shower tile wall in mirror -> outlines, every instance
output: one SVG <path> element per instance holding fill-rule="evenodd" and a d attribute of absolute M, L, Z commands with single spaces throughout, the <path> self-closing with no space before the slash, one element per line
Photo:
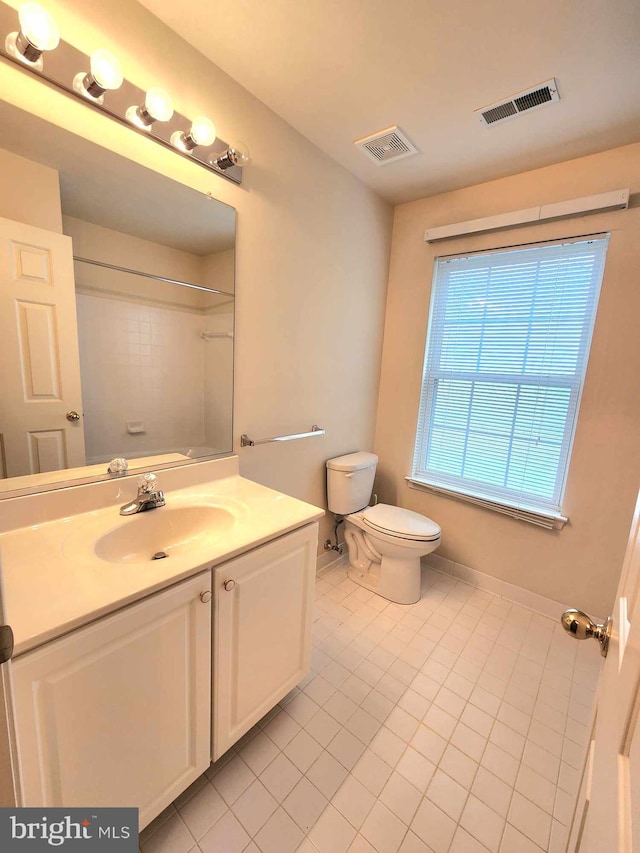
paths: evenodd
<path fill-rule="evenodd" d="M 74 482 L 106 478 L 107 463 L 116 456 L 128 458 L 130 470 L 179 464 L 232 451 L 235 210 L 0 101 L 0 179 L 0 375 L 0 498 L 58 487 Z"/>

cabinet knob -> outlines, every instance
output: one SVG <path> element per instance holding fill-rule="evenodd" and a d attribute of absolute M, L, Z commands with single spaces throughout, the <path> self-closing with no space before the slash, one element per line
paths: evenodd
<path fill-rule="evenodd" d="M 200 594 L 200 599 L 203 603 L 207 603 L 211 601 L 212 595 L 211 591 L 208 590 L 204 591 Z"/>
<path fill-rule="evenodd" d="M 234 589 L 235 585 L 235 581 L 233 579 L 229 579 L 224 582 L 224 588 L 226 591 L 230 591 Z"/>

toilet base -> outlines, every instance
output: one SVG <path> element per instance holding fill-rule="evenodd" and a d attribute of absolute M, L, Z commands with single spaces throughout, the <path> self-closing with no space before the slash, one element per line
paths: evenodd
<path fill-rule="evenodd" d="M 373 563 L 368 571 L 364 571 L 360 568 L 349 565 L 348 576 L 352 581 L 378 595 L 392 602 L 406 605 L 418 602 L 421 596 L 421 566 L 419 557 L 397 558 L 383 556 L 381 563 Z"/>

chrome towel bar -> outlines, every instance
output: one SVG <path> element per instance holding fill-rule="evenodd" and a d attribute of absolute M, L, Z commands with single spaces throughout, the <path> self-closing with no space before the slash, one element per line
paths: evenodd
<path fill-rule="evenodd" d="M 267 443 L 286 441 L 297 439 L 323 435 L 324 435 L 326 430 L 314 424 L 309 432 L 299 433 L 273 437 L 257 440 L 250 439 L 247 434 L 241 434 L 241 447 L 245 447 L 254 446 Z"/>

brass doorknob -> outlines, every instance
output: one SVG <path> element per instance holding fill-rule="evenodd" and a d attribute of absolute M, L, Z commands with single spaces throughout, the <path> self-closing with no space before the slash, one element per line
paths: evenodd
<path fill-rule="evenodd" d="M 563 627 L 566 631 L 577 639 L 584 640 L 592 637 L 600 643 L 602 656 L 606 657 L 611 633 L 612 621 L 612 617 L 608 617 L 606 621 L 602 624 L 596 624 L 585 612 L 575 609 L 569 609 L 562 614 L 561 621 Z"/>
<path fill-rule="evenodd" d="M 72 410 L 66 413 L 66 419 L 71 422 L 75 422 L 79 421 L 81 416 L 80 415 L 77 411 Z"/>

